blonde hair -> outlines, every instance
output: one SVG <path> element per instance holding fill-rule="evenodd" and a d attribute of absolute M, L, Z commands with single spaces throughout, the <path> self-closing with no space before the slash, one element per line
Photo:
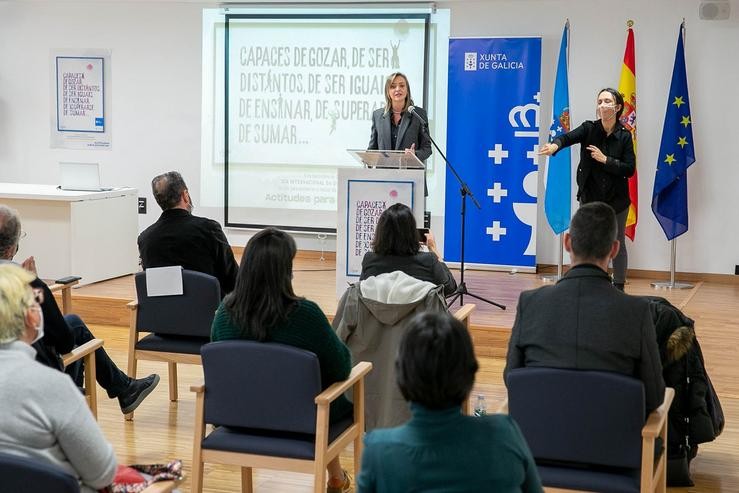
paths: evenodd
<path fill-rule="evenodd" d="M 406 84 L 407 94 L 405 99 L 405 103 L 402 111 L 406 111 L 408 107 L 414 104 L 411 95 L 411 90 L 409 82 L 407 77 L 403 73 L 399 72 L 394 72 L 389 75 L 386 79 L 385 84 L 385 114 L 389 113 L 392 108 L 392 101 L 389 95 L 390 86 L 396 77 L 401 77 L 405 80 Z"/>
<path fill-rule="evenodd" d="M 4 344 L 18 339 L 25 329 L 25 316 L 27 308 L 33 305 L 34 299 L 30 283 L 35 277 L 17 264 L 6 263 L 0 265 L 0 343 Z"/>

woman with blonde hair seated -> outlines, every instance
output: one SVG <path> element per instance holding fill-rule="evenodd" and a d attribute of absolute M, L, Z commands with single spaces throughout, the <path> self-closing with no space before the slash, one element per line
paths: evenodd
<path fill-rule="evenodd" d="M 17 455 L 53 465 L 78 479 L 83 493 L 92 492 L 110 485 L 116 471 L 116 461 L 112 446 L 106 440 L 91 413 L 82 395 L 69 376 L 35 361 L 36 351 L 30 345 L 43 336 L 43 318 L 40 305 L 44 291 L 31 289 L 30 284 L 36 277 L 13 263 L 0 264 L 0 417 L 0 441 L 3 453 Z"/>

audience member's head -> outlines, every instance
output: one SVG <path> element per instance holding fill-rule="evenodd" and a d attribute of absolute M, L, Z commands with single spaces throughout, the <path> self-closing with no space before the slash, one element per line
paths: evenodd
<path fill-rule="evenodd" d="M 0 259 L 11 260 L 16 254 L 21 234 L 21 223 L 17 211 L 4 205 L 0 204 Z"/>
<path fill-rule="evenodd" d="M 40 323 L 40 308 L 37 304 L 30 283 L 36 277 L 20 266 L 10 263 L 0 264 L 0 344 L 5 344 L 24 337 L 28 327 L 37 327 Z"/>
<path fill-rule="evenodd" d="M 619 244 L 617 237 L 617 224 L 615 212 L 611 206 L 602 202 L 592 202 L 581 206 L 573 216 L 570 224 L 569 233 L 565 234 L 565 245 L 572 256 L 573 264 L 590 263 L 598 265 L 608 262 L 618 252 Z"/>
<path fill-rule="evenodd" d="M 410 208 L 403 204 L 398 203 L 391 206 L 382 213 L 377 223 L 373 243 L 373 252 L 379 255 L 411 256 L 419 253 L 419 238 L 415 219 Z"/>
<path fill-rule="evenodd" d="M 286 319 L 289 311 L 293 304 L 300 299 L 295 295 L 292 285 L 292 267 L 297 248 L 294 239 L 287 233 L 275 228 L 269 227 L 258 232 L 247 242 L 242 258 L 234 290 L 225 299 L 225 305 L 235 323 L 256 339 L 261 341 L 265 340 L 270 329 L 278 322 Z"/>
<path fill-rule="evenodd" d="M 396 374 L 398 386 L 405 399 L 431 409 L 444 409 L 461 405 L 471 392 L 478 366 L 471 339 L 464 325 L 450 314 L 426 312 L 418 315 L 411 320 L 409 327 L 401 342 L 396 362 Z"/>
<path fill-rule="evenodd" d="M 151 184 L 153 194 L 158 204 L 164 211 L 175 208 L 181 208 L 192 212 L 193 206 L 186 183 L 179 172 L 171 171 L 154 177 Z"/>

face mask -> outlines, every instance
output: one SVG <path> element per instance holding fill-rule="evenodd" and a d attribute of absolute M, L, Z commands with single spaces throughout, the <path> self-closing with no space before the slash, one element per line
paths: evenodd
<path fill-rule="evenodd" d="M 39 321 L 36 327 L 35 328 L 37 332 L 36 336 L 32 342 L 30 343 L 33 344 L 35 343 L 44 337 L 44 323 L 43 312 L 39 306 Z"/>
<path fill-rule="evenodd" d="M 596 117 L 602 120 L 606 120 L 610 119 L 614 117 L 616 112 L 615 105 L 602 105 L 597 107 L 596 112 Z"/>

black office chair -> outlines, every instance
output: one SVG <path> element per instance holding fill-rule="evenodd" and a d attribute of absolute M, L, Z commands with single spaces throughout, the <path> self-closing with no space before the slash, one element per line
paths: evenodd
<path fill-rule="evenodd" d="M 211 325 L 217 308 L 221 300 L 218 280 L 214 277 L 203 273 L 182 269 L 183 295 L 148 297 L 146 287 L 146 272 L 135 273 L 137 300 L 127 305 L 131 310 L 130 321 L 128 357 L 128 376 L 136 378 L 137 360 L 163 361 L 168 363 L 170 401 L 177 401 L 177 363 L 201 365 L 200 350 L 202 345 L 210 342 Z M 139 340 L 139 332 L 151 333 Z M 134 417 L 132 413 L 125 416 L 128 421 Z"/>
<path fill-rule="evenodd" d="M 314 474 L 314 492 L 324 492 L 326 487 L 326 465 L 350 444 L 354 444 L 354 469 L 356 474 L 360 468 L 364 427 L 364 377 L 373 366 L 367 362 L 356 363 L 347 380 L 333 384 L 322 392 L 319 362 L 315 354 L 292 346 L 248 341 L 220 341 L 203 346 L 202 355 L 205 384 L 191 387 L 196 394 L 195 435 L 192 472 L 192 492 L 202 492 L 204 462 L 241 466 L 242 492 L 252 492 L 252 468 L 265 468 Z M 337 422 L 330 423 L 329 404 L 349 389 L 353 389 L 355 413 Z M 219 426 L 205 437 L 205 423 Z"/>
<path fill-rule="evenodd" d="M 643 385 L 640 380 L 611 372 L 569 370 L 549 368 L 528 367 L 511 370 L 505 379 L 508 389 L 508 411 L 518 424 L 535 458 L 543 485 L 563 491 L 595 491 L 605 493 L 666 491 L 666 459 L 667 417 L 674 394 L 673 388 L 666 389 L 663 404 L 645 419 L 645 402 Z"/>

